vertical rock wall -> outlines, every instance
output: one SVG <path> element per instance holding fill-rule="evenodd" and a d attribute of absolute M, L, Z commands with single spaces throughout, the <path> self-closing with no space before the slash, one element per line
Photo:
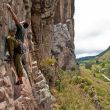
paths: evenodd
<path fill-rule="evenodd" d="M 74 15 L 74 0 L 59 0 L 58 3 L 55 13 L 54 20 L 54 28 L 53 45 L 53 49 L 52 47 L 53 54 L 57 59 L 60 67 L 64 70 L 77 70 L 78 68 L 77 64 L 76 63 L 75 51 L 74 44 L 74 17 L 73 19 Z"/>
<path fill-rule="evenodd" d="M 8 35 L 8 30 L 9 28 L 13 28 L 15 25 L 8 10 L 7 9 L 6 4 L 9 3 L 12 7 L 14 11 L 17 15 L 18 16 L 20 21 L 25 20 L 27 17 L 28 19 L 30 18 L 29 11 L 30 11 L 29 8 L 31 4 L 30 5 L 29 0 L 26 4 L 23 0 L 18 1 L 12 0 L 0 0 L 0 110 L 23 110 L 28 109 L 34 110 L 33 99 L 31 87 L 29 83 L 28 79 L 23 78 L 24 84 L 25 85 L 19 86 L 15 86 L 14 84 L 17 77 L 15 71 L 9 63 L 4 61 L 5 55 L 5 37 L 9 36 Z M 26 91 L 27 87 L 29 87 L 28 90 L 29 91 Z M 27 6 L 27 7 L 24 6 L 28 5 Z"/>
<path fill-rule="evenodd" d="M 51 56 L 52 55 L 54 55 L 58 61 L 59 67 L 65 70 L 77 70 L 78 68 L 77 64 L 76 63 L 76 59 L 74 51 L 74 17 L 73 19 L 74 11 L 74 0 L 37 0 L 33 0 L 32 3 L 32 8 L 31 12 L 32 18 L 32 26 L 34 39 L 35 45 L 35 56 L 38 62 L 38 65 L 44 59 L 45 59 Z"/>
<path fill-rule="evenodd" d="M 52 47 L 52 43 L 53 29 L 53 19 L 55 11 L 56 3 L 57 5 L 57 0 L 32 0 L 32 11 L 31 9 L 32 14 L 31 12 L 32 18 L 32 27 L 34 39 L 33 38 L 35 45 L 35 56 L 38 62 L 38 64 L 44 59 L 48 58 L 49 56 L 50 58 L 50 52 Z"/>
<path fill-rule="evenodd" d="M 31 77 L 32 75 L 32 86 L 30 83 L 28 77 L 28 75 L 25 75 L 25 77 L 23 77 L 23 85 L 17 86 L 15 84 L 17 78 L 16 73 L 12 66 L 9 62 L 4 61 L 5 55 L 5 37 L 9 36 L 8 35 L 8 28 L 12 28 L 15 25 L 12 19 L 10 14 L 7 9 L 6 4 L 9 3 L 12 7 L 14 11 L 17 15 L 20 21 L 25 20 L 30 21 L 31 19 L 31 0 L 0 0 L 0 110 L 51 110 L 52 108 L 52 103 L 51 96 L 48 85 L 47 86 L 45 78 L 43 75 L 39 70 L 36 63 L 33 63 Z M 36 18 L 35 20 L 37 20 Z M 31 29 L 31 26 L 30 27 Z"/>
<path fill-rule="evenodd" d="M 23 79 L 24 85 L 23 85 L 19 87 L 15 86 L 14 83 L 16 78 L 16 74 L 11 65 L 6 62 L 4 62 L 5 38 L 8 34 L 8 28 L 12 28 L 15 25 L 6 7 L 6 3 L 10 4 L 21 21 L 23 20 L 27 20 L 31 21 L 31 24 L 30 29 L 32 26 L 33 35 L 33 39 L 35 47 L 34 58 L 34 60 L 37 60 L 38 64 L 39 65 L 42 60 L 51 57 L 51 55 L 54 55 L 57 60 L 60 67 L 65 70 L 70 69 L 76 70 L 76 65 L 74 51 L 74 22 L 73 17 L 74 11 L 72 11 L 74 8 L 74 0 L 0 0 L 0 109 L 3 110 L 38 110 L 51 110 L 52 108 L 52 102 L 51 95 L 49 91 L 49 88 L 43 75 L 39 70 L 37 67 L 37 64 L 33 64 L 32 71 L 33 69 L 32 78 L 32 85 L 30 85 L 28 78 L 24 77 Z"/>

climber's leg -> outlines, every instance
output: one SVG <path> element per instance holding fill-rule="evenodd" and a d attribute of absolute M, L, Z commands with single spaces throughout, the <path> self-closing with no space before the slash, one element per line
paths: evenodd
<path fill-rule="evenodd" d="M 18 80 L 22 81 L 22 74 L 23 76 L 22 66 L 20 62 L 20 59 L 21 55 L 17 53 L 14 52 L 14 47 L 15 49 L 18 45 L 18 41 L 14 38 L 10 37 L 12 38 L 8 38 L 7 40 L 8 48 L 11 59 L 15 59 L 14 60 L 14 64 L 18 78 Z M 14 58 L 13 57 L 14 55 Z"/>
<path fill-rule="evenodd" d="M 23 75 L 23 69 L 20 59 L 21 61 L 21 55 L 17 53 L 16 53 L 14 57 L 14 63 L 17 74 L 18 78 L 18 80 L 16 84 L 18 85 L 23 83 L 22 79 Z"/>

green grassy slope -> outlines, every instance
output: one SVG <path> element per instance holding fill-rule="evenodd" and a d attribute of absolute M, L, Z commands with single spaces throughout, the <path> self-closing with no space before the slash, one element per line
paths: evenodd
<path fill-rule="evenodd" d="M 92 84 L 95 88 L 96 92 L 101 104 L 102 108 L 102 110 L 110 110 L 110 82 L 106 82 L 102 80 L 100 80 L 100 79 L 93 76 L 90 70 L 85 70 L 83 67 L 82 71 L 83 69 L 82 76 L 92 80 Z"/>
<path fill-rule="evenodd" d="M 107 49 L 98 55 L 96 56 L 92 59 L 84 60 L 82 62 L 78 62 L 81 63 L 79 64 L 85 66 L 86 69 L 90 69 L 94 74 L 95 72 L 95 74 L 100 76 L 104 74 L 105 75 L 109 78 L 110 78 L 110 47 L 107 48 Z"/>
<path fill-rule="evenodd" d="M 97 56 L 96 58 L 97 58 L 102 61 L 103 60 L 110 60 L 110 47 L 108 48 Z"/>
<path fill-rule="evenodd" d="M 98 107 L 97 105 L 97 101 L 102 109 L 103 110 L 110 110 L 110 84 L 109 82 L 105 82 L 97 78 L 95 78 L 89 70 L 85 70 L 84 68 L 82 69 L 81 70 L 81 76 L 74 76 L 73 73 L 61 73 L 60 75 L 60 79 L 56 84 L 56 89 L 54 89 L 55 93 L 54 93 L 57 98 L 57 101 L 55 105 L 54 106 L 54 110 L 94 110 Z M 92 88 L 94 89 L 91 89 Z"/>
<path fill-rule="evenodd" d="M 75 76 L 74 73 L 62 72 L 59 73 L 59 78 L 61 78 L 57 81 L 56 82 L 56 88 L 54 89 L 55 93 L 55 95 L 57 98 L 58 99 L 54 107 L 54 110 L 110 110 L 110 82 L 105 79 L 102 76 L 103 74 L 110 78 L 110 47 L 98 55 L 94 57 L 87 57 L 84 61 L 84 57 L 81 61 L 81 66 L 80 64 L 81 72 L 81 76 Z"/>

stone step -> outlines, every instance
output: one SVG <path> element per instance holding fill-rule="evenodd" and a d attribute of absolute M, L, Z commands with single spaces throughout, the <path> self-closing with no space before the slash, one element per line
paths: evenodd
<path fill-rule="evenodd" d="M 37 68 L 37 66 L 32 66 L 32 70 L 33 69 Z"/>
<path fill-rule="evenodd" d="M 38 77 L 35 77 L 34 80 L 35 83 L 39 82 L 46 79 L 44 77 L 41 73 L 41 75 L 38 75 Z"/>
<path fill-rule="evenodd" d="M 51 95 L 49 91 L 48 87 L 45 87 L 43 88 L 38 91 L 36 91 L 36 95 L 35 96 L 37 100 L 37 101 L 39 104 L 44 101 L 48 98 L 51 98 Z"/>
<path fill-rule="evenodd" d="M 33 61 L 32 64 L 32 66 L 37 66 L 37 61 Z"/>
<path fill-rule="evenodd" d="M 42 74 L 41 69 L 40 71 L 39 69 L 38 74 Z"/>
<path fill-rule="evenodd" d="M 35 90 L 38 91 L 41 89 L 43 89 L 46 85 L 46 81 L 43 80 L 39 82 L 34 85 Z"/>
<path fill-rule="evenodd" d="M 32 66 L 32 71 L 34 74 L 37 70 L 38 73 L 38 67 L 36 66 Z"/>

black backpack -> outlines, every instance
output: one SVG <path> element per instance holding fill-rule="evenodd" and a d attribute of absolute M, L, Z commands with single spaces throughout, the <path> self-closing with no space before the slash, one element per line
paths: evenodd
<path fill-rule="evenodd" d="M 14 53 L 17 54 L 15 53 L 22 54 L 24 53 L 24 47 L 22 42 L 20 42 L 17 48 L 14 49 Z"/>

